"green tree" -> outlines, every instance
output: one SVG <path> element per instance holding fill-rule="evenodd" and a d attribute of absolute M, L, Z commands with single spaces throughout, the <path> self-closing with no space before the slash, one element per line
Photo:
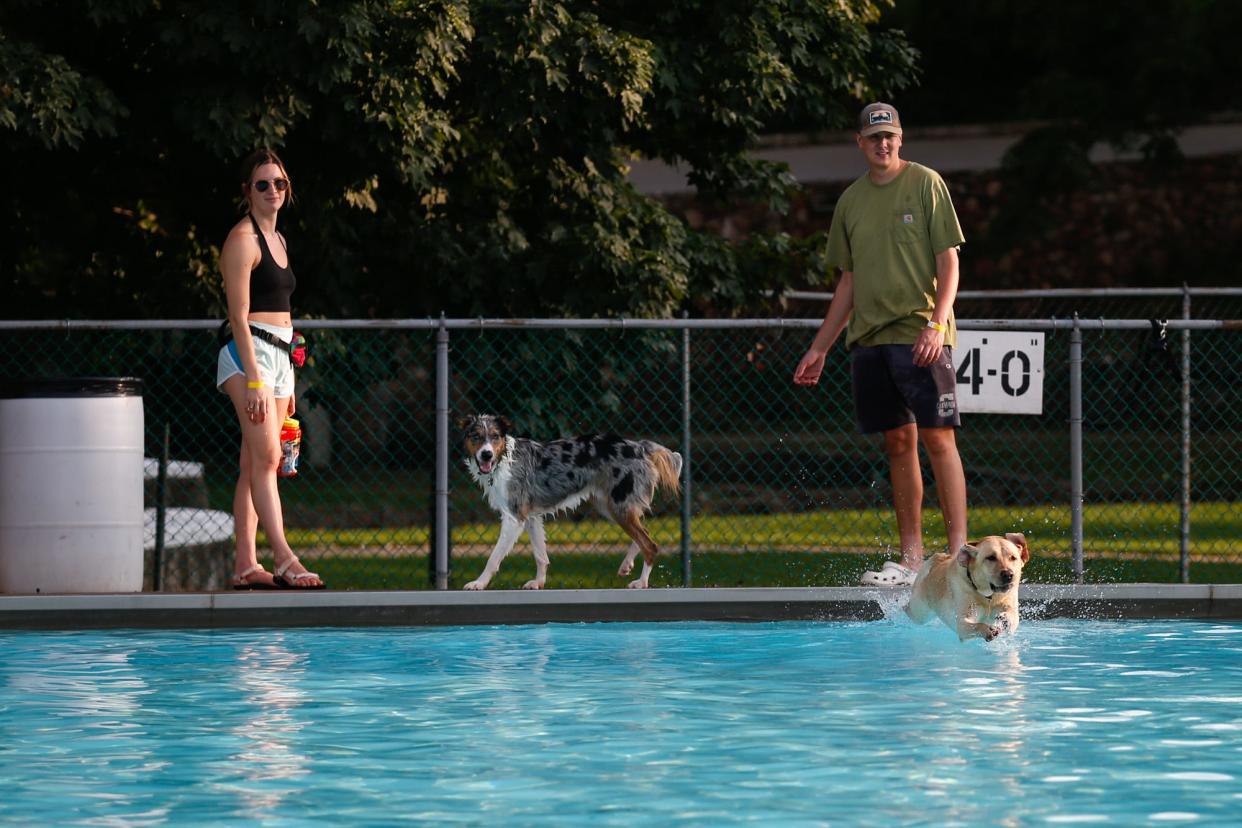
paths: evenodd
<path fill-rule="evenodd" d="M 52 4 L 15 0 L 0 8 L 0 166 L 6 186 L 0 197 L 0 267 L 8 315 L 65 317 L 202 316 L 223 310 L 215 260 L 239 192 L 235 161 L 264 143 L 280 150 L 294 178 L 297 202 L 284 219 L 299 277 L 298 312 L 331 316 L 476 315 L 666 315 L 707 296 L 725 310 L 764 289 L 780 287 L 814 265 L 814 244 L 774 235 L 734 245 L 695 230 L 625 182 L 627 164 L 637 155 L 680 161 L 706 198 L 760 198 L 780 211 L 792 185 L 786 171 L 748 156 L 762 131 L 794 119 L 828 129 L 847 125 L 860 99 L 891 95 L 913 80 L 915 53 L 900 33 L 878 28 L 881 3 L 754 0 L 713 3 L 677 0 L 662 4 L 480 0 L 327 0 L 319 3 L 90 0 Z"/>

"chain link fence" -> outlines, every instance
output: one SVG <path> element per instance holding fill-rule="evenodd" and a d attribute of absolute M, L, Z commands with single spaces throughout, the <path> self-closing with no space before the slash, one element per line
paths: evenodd
<path fill-rule="evenodd" d="M 335 589 L 425 589 L 434 587 L 436 570 L 437 335 L 447 338 L 447 396 L 450 412 L 508 414 L 520 435 L 539 439 L 607 432 L 655 440 L 687 456 L 684 501 L 661 495 L 647 524 L 662 553 L 652 586 L 815 586 L 856 584 L 861 572 L 892 556 L 898 533 L 889 498 L 888 470 L 877 437 L 859 435 L 854 427 L 847 354 L 834 349 L 818 388 L 795 388 L 790 377 L 817 324 L 809 320 L 740 320 L 723 327 L 593 327 L 560 319 L 555 326 L 456 321 L 441 332 L 434 323 L 316 321 L 298 325 L 313 339 L 311 358 L 298 377 L 297 414 L 304 431 L 301 474 L 281 483 L 287 530 L 296 551 Z M 1081 577 L 1090 582 L 1242 582 L 1242 509 L 1242 330 L 1232 326 L 1185 330 L 1155 325 L 1119 329 L 1097 319 L 1082 325 Z M 215 389 L 214 322 L 0 323 L 0 377 L 135 376 L 143 378 L 147 453 L 147 587 L 167 591 L 225 588 L 232 569 L 232 499 L 238 464 L 238 424 L 226 397 Z M 1034 550 L 1028 580 L 1063 583 L 1076 579 L 1069 331 L 1053 327 L 1046 336 L 1042 415 L 965 414 L 958 441 L 968 481 L 971 537 L 1022 530 Z M 549 588 L 625 586 L 616 570 L 629 542 L 622 530 L 585 507 L 548 521 Z M 448 587 L 457 588 L 477 576 L 498 535 L 499 522 L 465 471 L 455 430 L 450 430 L 447 524 Z M 535 573 L 526 537 L 521 538 L 491 588 L 517 588 Z M 924 537 L 929 552 L 947 543 L 927 462 Z M 1183 339 L 1189 345 L 1189 411 L 1183 409 Z M 1165 316 L 1181 317 L 1180 298 Z"/>
<path fill-rule="evenodd" d="M 1182 318 L 1207 319 L 1237 319 L 1242 317 L 1242 289 L 1236 288 L 1129 288 L 1006 290 L 960 290 L 954 307 L 958 319 L 1069 319 L 1076 315 L 1084 320 L 1113 319 L 1147 319 L 1164 320 Z M 813 291 L 788 291 L 781 297 L 786 316 L 821 317 L 832 293 Z"/>

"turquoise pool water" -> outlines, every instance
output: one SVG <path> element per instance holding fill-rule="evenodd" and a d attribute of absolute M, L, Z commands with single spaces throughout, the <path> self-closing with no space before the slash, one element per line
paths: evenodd
<path fill-rule="evenodd" d="M 0 641 L 0 823 L 123 825 L 255 824 L 588 826 L 847 825 L 1237 825 L 1242 823 L 1242 624 L 1074 621 L 1027 622 L 1012 641 L 960 644 L 945 628 L 894 622 L 605 624 L 508 627 L 2 633 Z"/>

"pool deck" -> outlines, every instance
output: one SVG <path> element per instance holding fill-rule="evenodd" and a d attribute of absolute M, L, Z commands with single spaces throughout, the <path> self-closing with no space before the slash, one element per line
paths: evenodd
<path fill-rule="evenodd" d="M 556 622 L 671 621 L 880 620 L 885 606 L 899 606 L 907 590 L 898 588 L 828 587 L 820 588 L 715 588 L 705 589 L 494 591 L 481 592 L 389 591 L 256 592 L 0 595 L 0 629 L 209 628 L 334 626 L 406 626 L 529 624 Z M 1072 586 L 1027 584 L 1022 587 L 1023 618 L 1076 617 L 1098 619 L 1153 618 L 1242 620 L 1242 585 L 1121 584 Z"/>

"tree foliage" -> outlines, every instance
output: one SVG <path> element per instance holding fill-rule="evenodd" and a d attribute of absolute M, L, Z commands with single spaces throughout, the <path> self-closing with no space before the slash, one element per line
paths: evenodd
<path fill-rule="evenodd" d="M 288 164 L 298 200 L 282 219 L 299 277 L 298 312 L 332 316 L 515 315 L 666 315 L 709 296 L 722 308 L 792 280 L 815 261 L 810 248 L 781 237 L 757 237 L 735 246 L 695 230 L 626 183 L 627 164 L 638 155 L 680 161 L 707 198 L 757 197 L 782 210 L 792 183 L 785 171 L 748 155 L 762 132 L 792 119 L 829 129 L 846 125 L 862 99 L 891 95 L 913 80 L 914 52 L 900 33 L 879 29 L 880 5 L 870 0 L 670 0 L 664 4 L 477 0 L 323 0 L 317 3 L 90 0 L 52 4 L 13 0 L 0 9 L 0 145 L 6 189 L 0 197 L 0 265 L 10 316 L 197 316 L 221 313 L 223 299 L 214 259 L 234 215 L 240 177 L 234 163 L 256 146 L 273 145 Z"/>

